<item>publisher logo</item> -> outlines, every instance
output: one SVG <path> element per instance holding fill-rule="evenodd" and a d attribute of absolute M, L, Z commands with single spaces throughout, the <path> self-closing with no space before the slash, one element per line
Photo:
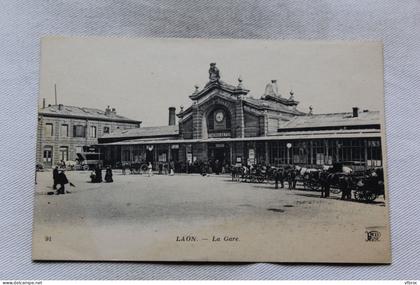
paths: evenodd
<path fill-rule="evenodd" d="M 366 233 L 366 241 L 372 242 L 376 241 L 380 241 L 379 240 L 381 236 L 381 233 L 380 232 L 375 230 L 370 230 L 372 231 L 368 231 L 364 232 Z"/>

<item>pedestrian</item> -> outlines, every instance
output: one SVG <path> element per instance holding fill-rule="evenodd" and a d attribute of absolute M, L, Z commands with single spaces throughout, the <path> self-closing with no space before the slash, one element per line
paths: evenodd
<path fill-rule="evenodd" d="M 340 188 L 342 192 L 342 196 L 341 199 L 344 200 L 351 200 L 351 193 L 350 178 L 347 176 L 349 175 L 346 175 L 340 178 Z"/>
<path fill-rule="evenodd" d="M 152 165 L 150 161 L 148 164 L 148 177 L 151 177 L 153 173 L 152 172 Z"/>
<path fill-rule="evenodd" d="M 111 167 L 109 166 L 107 166 L 106 171 L 105 178 L 105 182 L 109 183 L 113 182 L 113 177 L 111 176 L 113 176 Z"/>
<path fill-rule="evenodd" d="M 279 168 L 277 172 L 278 172 L 279 178 L 279 180 L 281 188 L 284 188 L 285 172 L 283 168 Z"/>
<path fill-rule="evenodd" d="M 58 189 L 56 195 L 65 194 L 65 185 L 69 183 L 69 182 L 64 172 L 64 169 L 60 169 L 58 172 L 57 179 L 57 184 L 60 185 L 60 188 Z"/>
<path fill-rule="evenodd" d="M 298 174 L 297 170 L 292 170 L 292 180 L 293 178 L 292 182 L 293 184 L 292 189 L 296 189 Z"/>
<path fill-rule="evenodd" d="M 169 164 L 169 175 L 173 176 L 175 172 L 175 163 L 172 159 Z"/>
<path fill-rule="evenodd" d="M 202 176 L 206 176 L 207 174 L 207 167 L 205 163 L 203 161 L 201 164 L 201 174 Z"/>
<path fill-rule="evenodd" d="M 278 185 L 280 180 L 280 169 L 277 169 L 277 171 L 276 169 L 274 173 L 275 177 L 275 189 L 278 189 Z"/>
<path fill-rule="evenodd" d="M 102 170 L 101 165 L 98 164 L 95 169 L 95 183 L 101 183 L 103 181 L 102 178 Z"/>
<path fill-rule="evenodd" d="M 328 173 L 327 171 L 325 186 L 325 192 L 324 197 L 327 198 L 330 196 L 330 192 L 331 184 L 332 184 L 334 179 L 334 174 L 332 173 Z"/>
<path fill-rule="evenodd" d="M 96 174 L 94 170 L 92 170 L 90 175 L 91 181 L 91 183 L 96 183 Z"/>
<path fill-rule="evenodd" d="M 296 175 L 294 169 L 289 169 L 288 174 L 288 182 L 289 190 L 291 190 L 295 188 L 295 179 Z"/>
<path fill-rule="evenodd" d="M 54 170 L 53 168 L 53 189 L 55 190 L 57 189 L 58 179 L 59 170 L 58 172 L 58 166 L 55 166 Z"/>
<path fill-rule="evenodd" d="M 220 174 L 220 168 L 219 161 L 217 158 L 214 163 L 214 166 L 215 174 L 218 175 Z"/>
<path fill-rule="evenodd" d="M 122 167 L 122 175 L 126 175 L 126 165 L 124 162 L 121 167 Z"/>
<path fill-rule="evenodd" d="M 319 173 L 319 179 L 321 186 L 321 198 L 326 198 L 327 196 L 327 189 L 328 179 L 327 177 L 328 175 L 325 170 L 324 170 Z"/>

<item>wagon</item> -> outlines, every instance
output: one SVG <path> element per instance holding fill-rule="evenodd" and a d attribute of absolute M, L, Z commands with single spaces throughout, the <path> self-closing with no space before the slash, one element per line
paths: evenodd
<path fill-rule="evenodd" d="M 147 172 L 148 170 L 148 165 L 145 163 L 131 163 L 133 164 L 129 165 L 129 169 L 131 174 L 143 174 Z"/>
<path fill-rule="evenodd" d="M 306 189 L 314 191 L 318 191 L 321 189 L 320 174 L 320 170 L 316 169 L 305 169 L 303 167 L 300 173 L 300 179 L 298 179 L 302 182 L 304 189 Z"/>
<path fill-rule="evenodd" d="M 379 170 L 377 169 L 372 173 L 361 178 L 357 183 L 354 190 L 354 196 L 356 200 L 360 201 L 371 202 L 381 195 L 385 197 L 384 186 L 383 173 L 381 169 Z"/>

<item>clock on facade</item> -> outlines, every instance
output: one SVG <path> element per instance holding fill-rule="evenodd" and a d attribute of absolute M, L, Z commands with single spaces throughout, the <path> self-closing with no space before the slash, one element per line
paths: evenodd
<path fill-rule="evenodd" d="M 219 123 L 223 121 L 224 117 L 224 113 L 222 111 L 218 111 L 215 116 L 215 120 Z"/>

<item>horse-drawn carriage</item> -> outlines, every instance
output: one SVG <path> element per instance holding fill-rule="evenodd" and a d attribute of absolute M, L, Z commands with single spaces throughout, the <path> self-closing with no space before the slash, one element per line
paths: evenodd
<path fill-rule="evenodd" d="M 301 168 L 296 178 L 298 182 L 302 183 L 303 186 L 305 190 L 308 190 L 317 191 L 321 190 L 322 185 L 321 184 L 321 170 L 312 168 Z"/>
<path fill-rule="evenodd" d="M 145 174 L 148 170 L 148 165 L 146 163 L 142 163 L 136 162 L 135 163 L 131 163 L 128 168 L 130 170 L 130 174 Z"/>
<path fill-rule="evenodd" d="M 349 166 L 341 164 L 342 165 L 335 165 L 327 170 L 324 178 L 321 169 L 313 169 L 301 168 L 298 175 L 297 180 L 303 184 L 304 189 L 315 191 L 320 191 L 322 187 L 322 179 L 326 179 L 327 183 L 329 184 L 331 193 L 338 194 L 341 192 L 340 185 L 340 181 L 346 176 L 350 178 L 350 188 L 352 189 L 355 200 L 369 202 L 373 201 L 380 196 L 385 195 L 384 190 L 384 182 L 383 169 L 379 168 L 367 170 L 363 170 L 357 167 L 353 168 Z"/>
<path fill-rule="evenodd" d="M 252 167 L 248 167 L 240 165 L 231 167 L 232 175 L 232 179 L 235 181 L 250 183 L 255 183 L 274 182 L 274 174 L 275 168 L 272 168 L 264 166 L 256 165 Z"/>
<path fill-rule="evenodd" d="M 354 191 L 354 196 L 356 200 L 370 202 L 374 201 L 377 197 L 383 195 L 385 199 L 384 182 L 383 168 L 378 168 L 373 170 L 368 173 L 362 177 L 360 177 L 356 183 Z"/>

